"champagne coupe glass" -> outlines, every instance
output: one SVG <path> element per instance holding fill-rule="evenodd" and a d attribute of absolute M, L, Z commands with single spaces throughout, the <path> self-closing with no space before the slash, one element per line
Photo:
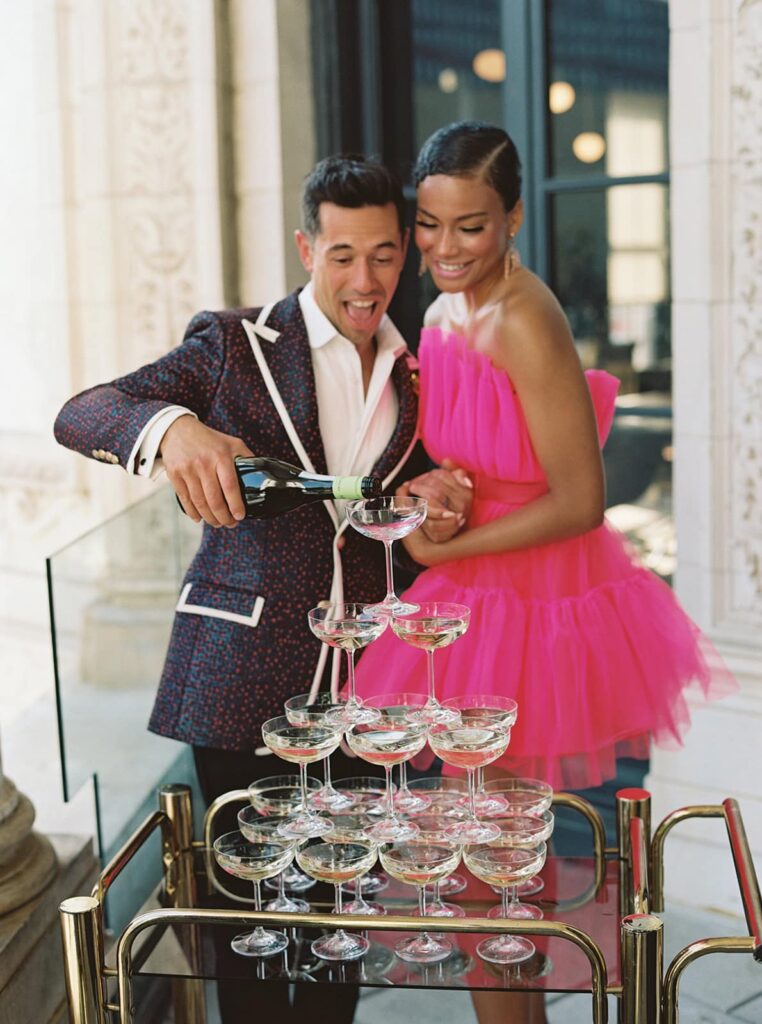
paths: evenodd
<path fill-rule="evenodd" d="M 429 731 L 429 743 L 434 751 L 446 764 L 467 770 L 469 798 L 468 819 L 449 826 L 446 833 L 448 839 L 457 842 L 474 844 L 485 843 L 499 836 L 500 830 L 496 825 L 478 820 L 475 805 L 475 770 L 488 764 L 500 757 L 509 746 L 510 730 L 497 726 L 490 720 L 473 718 L 466 722 L 449 725 L 433 725 Z"/>
<path fill-rule="evenodd" d="M 255 843 L 249 841 L 237 830 L 218 837 L 213 844 L 213 851 L 217 862 L 223 870 L 234 876 L 251 880 L 254 885 L 255 910 L 261 913 L 260 881 L 278 874 L 290 863 L 294 856 L 293 843 L 282 839 Z M 231 942 L 231 948 L 240 955 L 246 956 L 267 957 L 281 952 L 288 946 L 288 939 L 283 933 L 264 929 L 260 924 L 252 933 L 238 935 Z"/>
<path fill-rule="evenodd" d="M 497 724 L 509 729 L 513 727 L 517 719 L 518 706 L 515 700 L 498 695 L 486 694 L 469 694 L 447 699 L 442 706 L 458 712 L 462 721 L 473 717 L 491 719 Z M 482 766 L 477 769 L 476 782 L 476 813 L 481 816 L 505 812 L 508 806 L 504 799 L 496 794 L 488 797 L 484 792 L 484 770 Z"/>
<path fill-rule="evenodd" d="M 385 813 L 386 784 L 383 778 L 369 776 L 367 777 L 352 777 L 338 780 L 335 784 L 338 791 L 350 795 L 355 802 L 351 812 L 358 814 L 366 814 L 372 824 Z M 373 895 L 381 892 L 389 887 L 389 878 L 377 865 L 355 882 L 363 895 Z M 396 792 L 396 786 L 392 784 L 393 796 Z"/>
<path fill-rule="evenodd" d="M 296 854 L 300 867 L 314 878 L 334 884 L 335 896 L 334 913 L 342 915 L 342 884 L 356 879 L 372 867 L 377 858 L 376 846 L 368 841 L 347 843 L 335 842 L 320 842 L 303 847 Z M 368 939 L 358 935 L 350 935 L 340 928 L 333 935 L 323 936 L 312 942 L 311 947 L 313 953 L 321 959 L 335 961 L 352 961 L 364 956 L 370 946 Z"/>
<path fill-rule="evenodd" d="M 332 831 L 325 836 L 325 842 L 336 842 L 345 843 L 360 842 L 365 844 L 369 842 L 365 831 L 373 824 L 374 820 L 367 812 L 352 812 L 344 814 L 333 815 L 331 819 Z M 386 910 L 381 904 L 366 901 L 363 896 L 363 879 L 359 875 L 353 882 L 354 900 L 344 905 L 344 912 L 352 914 L 386 915 Z"/>
<path fill-rule="evenodd" d="M 247 788 L 251 806 L 264 816 L 291 817 L 298 809 L 301 802 L 301 790 L 298 774 L 265 777 L 257 780 Z M 294 861 L 282 873 L 283 888 L 297 892 L 302 892 L 313 887 L 316 883 L 313 879 L 301 872 Z M 311 776 L 307 778 L 307 790 L 312 794 L 319 791 L 323 784 L 317 779 Z M 281 875 L 276 879 L 269 879 L 264 882 L 265 888 L 272 888 L 281 891 Z"/>
<path fill-rule="evenodd" d="M 378 721 L 371 724 L 356 724 L 347 734 L 347 740 L 352 751 L 364 760 L 385 767 L 387 791 L 386 789 L 387 815 L 368 829 L 366 835 L 377 842 L 391 842 L 414 838 L 418 831 L 414 823 L 400 821 L 395 812 L 391 776 L 392 767 L 415 756 L 425 745 L 427 737 L 426 726 L 393 716 L 381 713 Z"/>
<path fill-rule="evenodd" d="M 341 705 L 326 712 L 334 723 L 348 727 L 359 722 L 372 722 L 376 716 L 375 712 L 364 707 L 362 702 L 356 697 L 354 659 L 356 650 L 364 648 L 379 637 L 386 627 L 389 618 L 363 605 L 343 602 L 323 604 L 309 611 L 308 618 L 310 629 L 324 644 L 344 650 L 347 656 L 349 696 Z"/>
<path fill-rule="evenodd" d="M 455 821 L 464 819 L 466 815 L 462 808 L 445 809 L 441 806 L 431 809 L 424 814 L 416 816 L 415 822 L 420 831 L 414 842 L 453 846 L 445 834 L 446 829 Z M 441 897 L 441 887 L 448 878 L 459 878 L 463 883 L 462 889 L 467 886 L 461 876 L 449 875 L 438 879 L 426 885 L 426 896 L 431 892 L 433 898 L 428 901 L 426 907 L 426 915 L 434 917 L 466 917 L 465 909 L 456 904 L 444 902 Z M 463 891 L 459 887 L 454 891 Z"/>
<path fill-rule="evenodd" d="M 457 867 L 461 857 L 461 848 L 451 843 L 414 842 L 384 844 L 379 849 L 379 855 L 384 869 L 397 880 L 417 886 L 419 916 L 427 916 L 425 886 L 452 873 Z M 424 932 L 395 944 L 395 953 L 405 961 L 426 964 L 436 963 L 446 959 L 453 950 L 453 944 Z"/>
<path fill-rule="evenodd" d="M 505 778 L 489 780 L 484 785 L 484 795 L 489 799 L 495 798 L 507 804 L 507 813 L 512 814 L 540 814 L 550 808 L 553 798 L 553 788 L 543 780 L 528 778 Z M 521 882 L 518 887 L 518 896 L 527 897 L 538 894 L 545 887 L 541 877 L 535 876 Z M 482 817 L 490 818 L 495 815 L 491 812 L 482 813 Z M 497 812 L 501 815 L 506 812 Z"/>
<path fill-rule="evenodd" d="M 412 780 L 409 784 L 410 790 L 416 794 L 424 794 L 431 801 L 427 814 L 435 814 L 440 817 L 448 819 L 449 824 L 463 819 L 463 801 L 467 799 L 467 785 L 465 779 L 453 777 L 430 776 Z M 435 898 L 453 896 L 465 890 L 467 886 L 466 880 L 459 872 L 446 877 L 427 889 L 427 895 L 435 890 Z"/>
<path fill-rule="evenodd" d="M 493 821 L 501 830 L 500 836 L 489 844 L 492 847 L 531 848 L 549 840 L 554 829 L 554 814 L 550 811 L 545 811 L 538 814 L 512 814 Z M 544 916 L 540 907 L 519 901 L 519 881 L 510 887 L 511 899 L 507 906 L 503 898 L 503 904 L 492 908 L 488 913 L 487 917 L 504 917 L 522 920 L 540 920 Z M 524 884 L 532 879 L 523 879 Z"/>
<path fill-rule="evenodd" d="M 387 715 L 394 716 L 404 719 L 415 720 L 412 713 L 421 710 L 426 704 L 426 695 L 404 692 L 377 695 L 366 699 L 365 703 L 366 707 L 377 708 Z M 399 766 L 399 785 L 397 793 L 394 799 L 395 809 L 404 814 L 414 814 L 424 811 L 428 808 L 430 801 L 425 794 L 411 792 L 407 780 L 406 762 L 401 762 Z"/>
<path fill-rule="evenodd" d="M 246 806 L 238 812 L 237 819 L 239 828 L 244 837 L 252 843 L 280 842 L 290 846 L 296 851 L 298 841 L 294 839 L 285 839 L 279 829 L 288 819 L 284 817 L 275 817 L 265 818 L 259 815 L 254 807 Z M 286 895 L 284 872 L 277 875 L 278 885 L 278 896 L 265 905 L 265 910 L 289 913 L 310 912 L 310 903 L 301 899 L 291 899 Z"/>
<path fill-rule="evenodd" d="M 394 591 L 392 548 L 394 540 L 402 538 L 417 529 L 425 521 L 428 505 L 423 498 L 391 496 L 356 500 L 349 502 L 346 507 L 347 518 L 352 527 L 365 536 L 382 541 L 385 547 L 386 563 L 387 593 L 383 601 L 367 608 L 373 613 L 389 616 L 404 611 L 414 611 L 416 606 L 401 600 Z"/>
<path fill-rule="evenodd" d="M 407 613 L 396 612 L 391 620 L 391 627 L 396 635 L 411 646 L 425 651 L 427 656 L 428 684 L 428 698 L 424 707 L 411 714 L 412 720 L 430 723 L 443 723 L 455 721 L 459 717 L 456 710 L 443 707 L 435 697 L 434 652 L 450 645 L 458 639 L 467 631 L 470 621 L 470 609 L 465 605 L 448 602 L 428 602 L 420 605 L 417 610 Z"/>
<path fill-rule="evenodd" d="M 330 823 L 312 812 L 307 801 L 306 765 L 330 755 L 338 746 L 341 740 L 341 731 L 328 724 L 293 725 L 286 716 L 278 716 L 265 722 L 262 728 L 263 741 L 275 754 L 285 760 L 300 764 L 301 802 L 295 817 L 290 818 L 287 824 L 281 826 L 282 834 L 292 837 L 310 837 L 324 834 L 330 830 Z"/>
<path fill-rule="evenodd" d="M 482 846 L 465 849 L 464 861 L 474 876 L 501 890 L 503 897 L 503 907 L 507 910 L 507 889 L 541 869 L 546 858 L 546 845 L 540 841 L 536 846 L 524 847 L 504 847 Z M 494 964 L 515 964 L 530 958 L 535 952 L 535 944 L 525 937 L 505 934 L 481 941 L 476 951 L 482 959 Z"/>
<path fill-rule="evenodd" d="M 330 693 L 324 692 L 315 695 L 307 694 L 297 695 L 285 701 L 284 709 L 287 717 L 292 724 L 301 726 L 311 724 L 327 724 L 321 722 L 322 716 L 333 710 L 341 712 L 345 708 L 346 701 L 335 701 Z M 333 813 L 338 813 L 348 810 L 354 802 L 349 795 L 338 792 L 331 784 L 330 755 L 323 759 L 324 787 L 310 798 L 311 805 L 316 809 Z M 331 727 L 335 727 L 335 723 L 331 718 L 326 721 Z"/>

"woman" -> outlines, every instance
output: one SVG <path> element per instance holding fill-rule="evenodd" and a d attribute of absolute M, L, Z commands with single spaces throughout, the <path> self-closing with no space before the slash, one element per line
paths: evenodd
<path fill-rule="evenodd" d="M 449 460 L 468 471 L 474 485 L 473 503 L 465 528 L 450 541 L 435 543 L 418 530 L 404 541 L 410 556 L 427 568 L 405 595 L 412 602 L 455 600 L 471 607 L 470 632 L 437 655 L 437 696 L 441 699 L 469 692 L 497 692 L 517 699 L 520 717 L 500 766 L 512 774 L 543 778 L 557 788 L 586 788 L 615 776 L 617 757 L 647 758 L 651 742 L 678 746 L 690 719 L 683 689 L 694 681 L 712 698 L 736 686 L 710 645 L 680 608 L 669 587 L 637 563 L 625 540 L 603 520 L 605 488 L 600 449 L 612 422 L 618 381 L 601 370 L 582 372 L 567 321 L 555 297 L 538 277 L 519 265 L 513 243 L 523 219 L 519 157 L 509 136 L 499 127 L 463 121 L 438 130 L 425 144 L 416 163 L 417 207 L 415 237 L 425 267 L 442 293 L 427 311 L 420 348 L 420 424 L 425 447 L 436 462 Z M 363 656 L 358 672 L 358 690 L 362 696 L 389 691 L 425 691 L 425 659 L 387 631 Z M 409 491 L 422 490 L 421 481 L 411 481 Z"/>
<path fill-rule="evenodd" d="M 437 697 L 493 692 L 516 698 L 520 715 L 507 752 L 497 765 L 506 774 L 544 778 L 556 788 L 587 788 L 615 776 L 617 757 L 647 758 L 651 742 L 678 745 L 689 720 L 683 689 L 697 681 L 708 697 L 734 689 L 734 682 L 665 584 L 637 563 L 623 538 L 604 522 L 605 488 L 600 449 L 612 423 L 618 381 L 603 371 L 582 372 L 565 315 L 547 286 L 518 262 L 513 243 L 523 219 L 519 158 L 510 137 L 499 128 L 467 121 L 441 128 L 424 145 L 414 171 L 417 190 L 416 245 L 441 294 L 427 312 L 420 348 L 420 426 L 425 446 L 435 461 L 464 467 L 474 484 L 473 503 L 464 529 L 451 540 L 435 543 L 419 530 L 404 540 L 409 554 L 426 569 L 404 596 L 412 602 L 455 601 L 471 607 L 471 626 L 465 636 L 436 655 Z M 393 691 L 426 691 L 425 659 L 388 630 L 362 657 L 357 676 L 357 691 L 363 696 Z M 513 996 L 512 1021 L 545 1021 L 542 998 Z M 505 1016 L 505 998 L 482 992 L 474 999 L 481 1022 Z M 401 493 L 425 493 L 438 485 L 436 474 L 410 483 Z"/>

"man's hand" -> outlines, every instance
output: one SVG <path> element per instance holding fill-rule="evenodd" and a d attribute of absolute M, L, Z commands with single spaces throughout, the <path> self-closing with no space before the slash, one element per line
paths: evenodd
<path fill-rule="evenodd" d="M 182 415 L 172 423 L 162 439 L 159 450 L 168 476 L 188 516 L 195 522 L 202 520 L 214 527 L 234 526 L 245 517 L 245 509 L 233 460 L 236 455 L 252 456 L 250 449 L 239 439 L 217 431 L 204 425 L 193 416 Z"/>
<path fill-rule="evenodd" d="M 450 539 L 461 529 L 469 515 L 473 498 L 473 486 L 467 473 L 449 460 L 444 460 L 441 467 L 419 476 L 402 485 L 398 493 L 405 495 L 414 495 L 425 498 L 428 502 L 428 510 L 427 517 L 421 529 L 429 540 L 437 544 Z"/>

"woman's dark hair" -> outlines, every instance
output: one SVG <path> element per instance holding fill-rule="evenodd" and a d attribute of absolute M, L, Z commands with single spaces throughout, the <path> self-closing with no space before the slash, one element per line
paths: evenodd
<path fill-rule="evenodd" d="M 331 156 L 320 161 L 304 180 L 302 192 L 302 211 L 304 231 L 313 239 L 320 231 L 319 206 L 326 202 L 347 208 L 360 208 L 366 206 L 384 206 L 392 202 L 396 208 L 401 235 L 405 232 L 405 204 L 401 184 L 392 172 L 380 163 L 357 154 L 342 156 Z"/>
<path fill-rule="evenodd" d="M 482 179 L 500 195 L 506 211 L 512 210 L 521 195 L 521 165 L 515 145 L 509 135 L 500 127 L 477 121 L 461 121 L 444 126 L 431 135 L 424 144 L 415 163 L 413 175 L 416 187 L 428 176 L 439 175 L 474 177 Z"/>

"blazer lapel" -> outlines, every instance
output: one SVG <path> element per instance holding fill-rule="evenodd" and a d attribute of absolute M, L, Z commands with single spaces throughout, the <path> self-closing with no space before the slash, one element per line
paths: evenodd
<path fill-rule="evenodd" d="M 269 341 L 258 337 L 259 346 L 286 411 L 306 453 L 311 461 L 316 473 L 327 474 L 326 458 L 320 433 L 315 382 L 308 338 L 297 296 L 299 292 L 294 292 L 274 305 L 266 322 L 266 327 L 279 333 L 277 340 Z"/>

